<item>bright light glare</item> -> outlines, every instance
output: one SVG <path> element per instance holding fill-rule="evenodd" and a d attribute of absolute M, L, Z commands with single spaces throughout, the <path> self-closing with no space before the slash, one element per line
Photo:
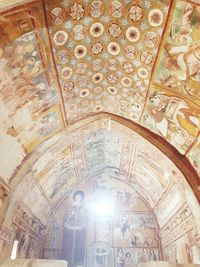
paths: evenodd
<path fill-rule="evenodd" d="M 17 255 L 18 243 L 20 241 L 16 240 L 15 239 L 13 246 L 11 254 L 11 260 L 15 260 Z"/>
<path fill-rule="evenodd" d="M 108 216 L 113 214 L 113 209 L 109 203 L 110 202 L 107 202 L 103 200 L 100 200 L 96 202 L 95 205 L 95 211 L 96 215 L 104 217 L 102 216 Z"/>

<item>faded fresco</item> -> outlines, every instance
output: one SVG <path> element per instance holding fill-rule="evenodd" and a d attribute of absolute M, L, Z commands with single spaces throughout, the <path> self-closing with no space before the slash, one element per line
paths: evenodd
<path fill-rule="evenodd" d="M 187 157 L 188 157 L 193 166 L 196 170 L 200 177 L 200 137 L 199 135 L 195 142 L 193 148 L 187 153 Z"/>
<path fill-rule="evenodd" d="M 14 218 L 13 223 L 13 236 L 14 240 L 18 240 L 17 255 L 17 259 L 24 259 L 28 258 L 31 259 L 40 258 L 42 254 L 42 247 L 44 240 L 44 231 L 45 227 L 39 220 L 35 218 L 28 208 L 27 208 L 23 205 L 19 204 L 17 207 L 17 211 Z"/>
<path fill-rule="evenodd" d="M 26 7 L 25 9 L 2 15 L 0 21 L 0 86 L 1 120 L 1 129 L 4 146 L 4 150 L 8 159 L 12 154 L 14 161 L 9 173 L 5 171 L 1 174 L 4 179 L 8 179 L 23 158 L 24 152 L 31 152 L 36 146 L 46 139 L 59 131 L 63 126 L 63 122 L 60 105 L 61 101 L 57 82 L 54 76 L 55 71 L 52 68 L 52 58 L 48 54 L 49 50 L 48 45 L 48 38 L 45 30 L 42 30 L 44 23 L 41 3 L 33 9 Z M 7 151 L 5 149 L 8 142 L 12 143 L 13 147 Z M 9 164 L 4 159 L 3 163 Z M 36 19 L 41 16 L 40 20 Z"/>
<path fill-rule="evenodd" d="M 161 256 L 159 252 L 160 244 L 167 250 L 173 235 L 180 244 L 180 249 L 186 245 L 181 237 L 188 228 L 194 241 L 196 234 L 200 233 L 199 205 L 193 193 L 182 174 L 168 158 L 155 147 L 146 140 L 126 127 L 108 119 L 96 119 L 90 118 L 79 128 L 75 125 L 68 128 L 41 145 L 39 149 L 27 160 L 25 165 L 19 171 L 16 177 L 20 182 L 13 195 L 5 216 L 4 227 L 12 229 L 13 217 L 16 212 L 16 206 L 18 202 L 23 203 L 45 225 L 52 222 L 52 227 L 48 228 L 49 234 L 45 245 L 44 256 L 48 258 L 66 258 L 66 250 L 69 252 L 70 261 L 78 258 L 77 262 L 94 259 L 97 255 L 95 244 L 101 244 L 108 253 L 107 243 L 111 248 L 109 262 L 122 261 L 123 265 L 127 261 L 132 262 L 136 259 L 140 262 L 144 262 L 148 259 L 154 259 L 159 260 Z M 112 214 L 112 220 L 108 217 L 103 220 L 89 213 L 94 207 L 92 199 L 93 193 L 95 201 L 107 198 L 113 209 L 117 207 L 117 215 Z M 177 222 L 183 219 L 179 232 L 173 228 L 165 228 L 181 211 L 187 205 L 187 212 L 177 218 Z M 71 243 L 67 243 L 63 240 L 74 240 L 78 240 L 80 253 L 66 249 Z M 194 253 L 195 242 L 187 241 L 189 253 Z M 155 219 L 157 219 L 161 231 L 166 233 L 158 240 L 158 230 Z M 178 255 L 178 262 L 182 263 L 184 259 Z M 98 259 L 96 263 L 104 262 L 104 258 Z M 87 226 L 92 224 L 90 235 Z M 33 248 L 37 249 L 37 245 L 33 243 Z M 92 159 L 91 149 L 95 160 Z"/>
<path fill-rule="evenodd" d="M 199 131 L 200 119 L 200 110 L 198 106 L 189 102 L 184 100 L 184 98 L 178 96 L 173 93 L 165 91 L 160 91 L 162 90 L 156 87 L 151 92 L 148 102 L 145 108 L 142 120 L 143 125 L 150 129 L 164 138 L 179 150 L 179 152 L 183 154 L 189 149 L 191 145 L 194 141 L 197 136 Z"/>
<path fill-rule="evenodd" d="M 189 262 L 199 262 L 200 249 L 199 240 L 200 233 L 199 204 L 184 176 L 170 159 L 160 152 L 159 145 L 165 140 L 177 150 L 172 157 L 173 160 L 187 157 L 195 170 L 200 176 L 200 144 L 199 140 L 200 118 L 200 0 L 151 0 L 113 0 L 109 1 L 95 0 L 50 0 L 46 1 L 0 0 L 0 216 L 1 222 L 0 233 L 0 250 L 4 256 L 10 257 L 14 238 L 18 240 L 17 258 L 67 258 L 70 263 L 86 267 L 128 267 L 134 264 L 162 259 L 178 263 Z M 113 114 L 131 120 L 134 129 L 138 124 L 145 127 L 144 132 L 148 136 L 149 130 L 163 138 L 162 142 L 158 141 L 158 148 L 125 126 L 107 117 L 103 112 Z M 94 202 L 106 198 L 113 209 L 115 204 L 119 212 L 102 219 L 90 212 L 94 207 Z M 197 181 L 195 188 L 196 192 L 200 188 Z M 48 230 L 44 247 L 44 237 Z"/>
<path fill-rule="evenodd" d="M 111 112 L 138 122 L 142 111 L 149 84 L 153 66 L 156 58 L 171 0 L 159 1 L 150 1 L 138 0 L 136 1 L 110 1 L 108 5 L 103 1 L 80 1 L 76 3 L 72 1 L 49 1 L 45 4 L 52 44 L 53 46 L 55 59 L 67 112 L 67 118 L 69 122 L 75 121 L 80 118 L 88 114 L 102 111 Z"/>
<path fill-rule="evenodd" d="M 168 33 L 164 43 L 163 49 L 161 55 L 155 76 L 155 81 L 159 84 L 179 93 L 183 94 L 190 98 L 199 105 L 200 103 L 200 71 L 199 73 L 200 65 L 200 8 L 198 4 L 192 3 L 189 1 L 185 1 L 177 0 L 175 6 L 174 11 L 172 16 L 172 20 L 168 28 Z"/>
<path fill-rule="evenodd" d="M 67 260 L 71 266 L 76 265 L 80 265 L 90 267 L 110 266 L 117 267 L 126 267 L 134 263 L 145 262 L 149 260 L 156 261 L 160 259 L 160 246 L 157 238 L 158 232 L 158 228 L 155 217 L 138 193 L 126 184 L 115 179 L 112 182 L 113 187 L 110 187 L 109 179 L 104 179 L 104 187 L 99 186 L 99 181 L 94 180 L 90 182 L 78 187 L 77 191 L 73 191 L 56 212 L 55 218 L 63 221 L 63 225 L 58 228 L 53 227 L 49 228 L 49 234 L 47 240 L 51 240 L 55 235 L 55 229 L 60 236 L 57 237 L 57 250 L 61 249 L 61 258 Z M 108 201 L 112 203 L 113 213 L 102 216 L 96 213 L 95 205 L 100 200 Z M 129 199 L 134 198 L 137 205 L 131 208 L 126 206 L 124 202 L 128 196 Z M 53 249 L 51 244 L 46 242 L 45 246 L 47 252 L 50 250 L 55 251 L 55 245 Z"/>
<path fill-rule="evenodd" d="M 97 0 L 86 0 L 77 2 L 60 0 L 53 0 L 41 2 L 17 0 L 10 1 L 0 1 L 0 110 L 1 114 L 0 123 L 0 149 L 6 157 L 0 158 L 0 176 L 8 185 L 24 158 L 43 142 L 55 135 L 67 125 L 73 123 L 86 116 L 102 112 L 107 112 L 127 118 L 140 124 L 164 138 L 182 154 L 193 155 L 193 145 L 199 132 L 199 13 L 199 1 L 156 1 L 142 0 L 112 1 L 107 4 L 103 1 Z M 114 137 L 113 150 L 110 154 L 115 153 L 116 159 L 116 165 L 111 168 L 107 168 L 111 176 L 117 177 L 120 167 L 118 163 L 121 148 L 125 149 L 122 141 Z M 99 166 L 95 171 L 103 173 L 105 167 L 102 162 L 109 165 L 114 165 L 109 154 L 103 161 L 100 149 L 94 156 L 94 161 L 99 161 Z M 84 140 L 87 147 L 87 158 L 94 154 L 93 144 L 89 144 Z M 76 183 L 75 170 L 70 171 L 69 187 Z M 49 192 L 50 201 L 57 201 L 56 192 Z M 107 132 L 104 144 L 105 150 L 111 138 Z M 191 160 L 194 167 L 198 173 L 197 160 Z M 98 142 L 104 137 L 99 134 L 94 142 Z M 92 170 L 94 166 L 91 159 L 88 168 Z M 120 174 L 122 179 L 126 170 L 121 170 Z M 82 177 L 85 170 L 82 170 L 78 177 Z M 155 196 L 155 202 L 161 196 Z M 42 186 L 46 183 L 41 179 Z M 90 176 L 94 175 L 91 170 Z"/>

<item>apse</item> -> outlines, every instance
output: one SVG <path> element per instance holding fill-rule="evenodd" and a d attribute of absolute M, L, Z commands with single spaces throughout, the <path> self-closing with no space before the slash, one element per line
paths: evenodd
<path fill-rule="evenodd" d="M 0 262 L 6 260 L 5 264 L 34 264 L 59 264 L 70 267 L 133 267 L 153 261 L 157 263 L 163 261 L 174 264 L 200 264 L 200 101 L 200 0 L 76 0 L 0 0 Z"/>
<path fill-rule="evenodd" d="M 129 262 L 130 266 L 143 262 L 164 260 L 176 263 L 194 262 L 198 263 L 198 237 L 200 229 L 199 204 L 188 182 L 183 174 L 171 160 L 147 140 L 133 130 L 109 117 L 101 116 L 85 120 L 78 126 L 72 125 L 45 142 L 27 158 L 16 174 L 17 184 L 7 204 L 3 226 L 18 243 L 16 258 L 32 258 L 59 259 L 66 260 L 70 266 L 105 266 L 118 266 L 121 262 Z M 9 258 L 13 246 L 12 237 L 3 249 Z"/>

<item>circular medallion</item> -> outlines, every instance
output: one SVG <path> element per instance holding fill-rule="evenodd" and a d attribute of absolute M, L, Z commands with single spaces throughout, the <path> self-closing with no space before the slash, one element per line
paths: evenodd
<path fill-rule="evenodd" d="M 141 20 L 143 16 L 143 12 L 141 7 L 137 5 L 132 5 L 129 10 L 129 15 L 131 19 L 135 22 L 137 22 Z"/>
<path fill-rule="evenodd" d="M 107 89 L 109 93 L 109 94 L 114 95 L 118 94 L 117 93 L 117 89 L 114 87 L 108 87 Z"/>
<path fill-rule="evenodd" d="M 153 27 L 157 27 L 161 25 L 163 22 L 163 12 L 162 14 L 161 10 L 157 9 L 154 9 L 150 11 L 148 17 L 149 24 Z"/>
<path fill-rule="evenodd" d="M 74 86 L 74 83 L 71 81 L 69 81 L 64 84 L 63 89 L 65 92 L 69 92 L 69 91 L 73 90 Z"/>
<path fill-rule="evenodd" d="M 54 25 L 59 25 L 63 23 L 65 19 L 65 13 L 63 9 L 59 7 L 54 8 L 51 12 L 51 18 Z"/>
<path fill-rule="evenodd" d="M 83 98 L 87 97 L 89 94 L 89 90 L 87 89 L 82 89 L 80 92 L 80 97 Z"/>
<path fill-rule="evenodd" d="M 94 107 L 93 111 L 96 112 L 101 112 L 103 110 L 103 106 L 102 105 L 98 105 Z"/>
<path fill-rule="evenodd" d="M 119 47 L 118 43 L 114 42 L 112 42 L 108 44 L 107 49 L 109 54 L 114 55 L 118 55 L 120 52 L 120 45 Z"/>
<path fill-rule="evenodd" d="M 129 45 L 125 48 L 125 50 L 124 51 L 127 58 L 131 59 L 135 58 L 136 54 L 136 51 L 134 47 Z"/>
<path fill-rule="evenodd" d="M 65 64 L 69 62 L 71 56 L 69 51 L 65 50 L 61 50 L 57 52 L 59 53 L 58 54 L 57 56 L 59 65 L 60 64 Z"/>
<path fill-rule="evenodd" d="M 140 32 L 136 27 L 133 26 L 129 27 L 126 31 L 126 35 L 127 39 L 131 42 L 137 42 L 139 40 L 140 36 Z"/>
<path fill-rule="evenodd" d="M 62 78 L 65 79 L 69 79 L 72 75 L 73 72 L 71 68 L 69 67 L 65 67 L 67 68 L 63 68 L 62 71 Z"/>
<path fill-rule="evenodd" d="M 140 58 L 141 62 L 145 64 L 146 65 L 148 65 L 152 63 L 153 61 L 153 54 L 152 56 L 151 52 L 147 51 L 145 51 L 141 53 Z"/>
<path fill-rule="evenodd" d="M 113 37 L 116 38 L 120 36 L 122 32 L 122 31 L 119 25 L 115 23 L 114 23 L 110 24 L 110 25 L 108 29 L 109 34 Z"/>
<path fill-rule="evenodd" d="M 91 48 L 93 54 L 96 55 L 100 54 L 101 53 L 103 49 L 103 45 L 99 42 L 95 43 L 94 43 Z"/>
<path fill-rule="evenodd" d="M 148 78 L 149 74 L 147 69 L 145 68 L 139 68 L 138 71 L 138 76 L 143 79 L 144 79 Z"/>
<path fill-rule="evenodd" d="M 84 14 L 84 7 L 83 9 L 82 5 L 76 3 L 71 7 L 70 11 L 70 15 L 73 20 L 79 20 L 83 18 Z"/>
<path fill-rule="evenodd" d="M 98 0 L 96 0 L 92 2 L 89 8 L 89 12 L 91 16 L 97 18 L 101 16 L 103 12 L 103 5 L 102 1 Z"/>
<path fill-rule="evenodd" d="M 113 71 L 117 70 L 118 66 L 117 60 L 115 59 L 110 59 L 108 62 L 108 68 L 112 71 Z"/>
<path fill-rule="evenodd" d="M 84 99 L 83 101 L 82 99 L 80 103 L 82 107 L 85 107 L 89 105 L 90 103 L 90 101 L 88 99 Z"/>
<path fill-rule="evenodd" d="M 98 22 L 97 22 L 93 24 L 92 25 L 90 28 L 90 32 L 93 37 L 98 37 L 102 35 L 104 31 L 104 27 L 102 23 Z"/>
<path fill-rule="evenodd" d="M 98 94 L 102 92 L 103 90 L 103 88 L 101 87 L 95 87 L 93 91 L 95 94 Z"/>
<path fill-rule="evenodd" d="M 121 80 L 122 85 L 126 87 L 127 87 L 131 86 L 132 82 L 132 80 L 128 77 L 123 77 Z"/>
<path fill-rule="evenodd" d="M 69 106 L 69 110 L 70 112 L 74 112 L 77 108 L 78 107 L 74 104 L 72 104 Z"/>
<path fill-rule="evenodd" d="M 113 84 L 116 83 L 117 79 L 118 80 L 117 76 L 113 73 L 112 73 L 108 75 L 107 78 L 108 82 Z"/>
<path fill-rule="evenodd" d="M 96 84 L 101 82 L 103 78 L 103 75 L 101 73 L 97 73 L 93 75 L 92 79 L 93 83 L 95 83 Z"/>
<path fill-rule="evenodd" d="M 129 74 L 133 72 L 134 71 L 134 67 L 133 66 L 130 62 L 126 62 L 125 64 L 124 62 L 123 69 L 124 71 Z"/>
<path fill-rule="evenodd" d="M 87 48 L 86 47 L 82 45 L 78 45 L 75 49 L 75 50 L 74 54 L 77 59 L 79 59 L 85 57 L 85 56 L 87 52 Z"/>
<path fill-rule="evenodd" d="M 158 45 L 159 41 L 159 39 L 156 33 L 152 31 L 145 33 L 144 38 L 144 42 L 147 47 L 152 48 L 156 47 Z"/>
<path fill-rule="evenodd" d="M 86 31 L 84 26 L 80 24 L 79 24 L 75 26 L 72 31 L 72 36 L 73 36 L 75 40 L 81 40 L 85 37 Z"/>
<path fill-rule="evenodd" d="M 68 35 L 65 31 L 61 30 L 61 31 L 56 32 L 54 35 L 53 39 L 54 43 L 58 46 L 61 46 L 65 44 L 68 39 Z"/>
<path fill-rule="evenodd" d="M 118 18 L 120 18 L 122 16 L 124 8 L 121 2 L 120 2 L 116 0 L 114 1 L 112 1 L 110 9 L 110 11 L 113 17 Z"/>

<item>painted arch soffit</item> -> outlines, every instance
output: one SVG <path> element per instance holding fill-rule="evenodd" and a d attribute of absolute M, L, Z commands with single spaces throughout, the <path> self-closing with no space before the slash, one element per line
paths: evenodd
<path fill-rule="evenodd" d="M 73 1 L 69 0 L 27 1 L 11 1 L 0 1 L 0 11 L 2 15 L 0 19 L 0 111 L 2 115 L 0 119 L 0 149 L 6 156 L 0 159 L 0 176 L 4 182 L 9 183 L 17 168 L 21 163 L 38 145 L 54 136 L 66 126 L 76 122 L 89 115 L 104 112 L 114 114 L 128 119 L 147 128 L 169 142 L 173 146 L 182 154 L 187 156 L 197 173 L 200 172 L 199 153 L 200 95 L 199 91 L 200 73 L 200 42 L 200 0 L 177 1 L 143 0 L 110 1 L 92 0 Z"/>
<path fill-rule="evenodd" d="M 183 205 L 186 201 L 185 192 L 189 191 L 193 194 L 184 176 L 171 160 L 167 157 L 157 148 L 137 133 L 108 117 L 95 117 L 92 122 L 90 119 L 84 121 L 78 129 L 75 123 L 70 130 L 67 128 L 41 145 L 25 162 L 18 172 L 13 180 L 13 185 L 17 184 L 14 192 L 11 196 L 11 200 L 8 211 L 8 218 L 16 202 L 22 202 L 37 215 L 44 224 L 51 215 L 53 210 L 57 207 L 71 190 L 79 184 L 86 183 L 97 179 L 102 187 L 106 181 L 112 184 L 111 179 L 120 181 L 130 186 L 143 197 L 149 204 L 151 208 L 157 210 L 157 206 L 162 197 L 172 191 L 171 196 L 179 192 L 179 206 Z M 34 201 L 37 197 L 38 201 Z"/>

